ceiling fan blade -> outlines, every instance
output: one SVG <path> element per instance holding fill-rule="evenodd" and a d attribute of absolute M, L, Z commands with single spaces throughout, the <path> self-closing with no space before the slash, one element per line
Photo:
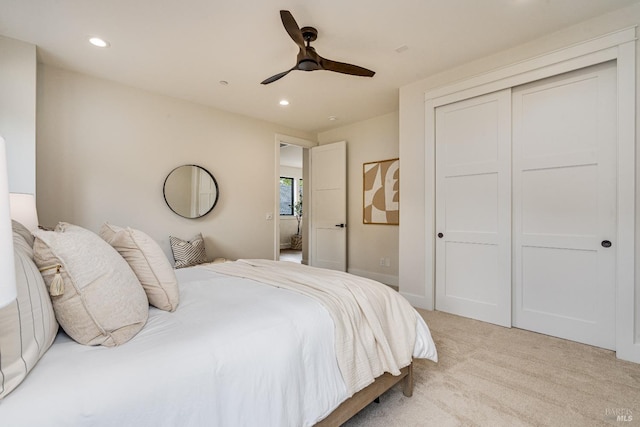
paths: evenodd
<path fill-rule="evenodd" d="M 334 61 L 319 57 L 319 62 L 321 67 L 325 70 L 337 72 L 345 74 L 368 77 L 374 77 L 375 72 L 365 68 L 358 66 L 350 64 Z"/>
<path fill-rule="evenodd" d="M 297 23 L 292 15 L 289 11 L 285 10 L 281 10 L 280 13 L 281 19 L 284 27 L 287 32 L 296 44 L 303 50 L 305 49 L 305 44 L 303 36 L 301 31 Z"/>
<path fill-rule="evenodd" d="M 278 80 L 285 76 L 290 72 L 295 69 L 296 69 L 296 65 L 294 67 L 286 71 L 277 74 L 268 78 L 260 83 L 264 85 L 269 84 Z"/>

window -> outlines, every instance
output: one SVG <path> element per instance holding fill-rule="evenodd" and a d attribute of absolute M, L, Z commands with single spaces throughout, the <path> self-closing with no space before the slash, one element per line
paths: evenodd
<path fill-rule="evenodd" d="M 285 215 L 292 216 L 294 213 L 294 178 L 286 177 L 280 177 L 280 215 Z"/>
<path fill-rule="evenodd" d="M 301 177 L 297 182 L 297 189 L 295 192 L 294 209 L 293 207 L 294 213 L 296 217 L 300 216 L 301 217 L 303 213 L 303 208 L 302 204 L 303 196 L 303 180 Z"/>
<path fill-rule="evenodd" d="M 280 215 L 285 216 L 292 216 L 296 215 L 296 205 L 302 202 L 303 192 L 303 182 L 302 178 L 296 180 L 295 178 L 287 177 L 280 177 Z M 300 205 L 300 210 L 302 209 Z"/>

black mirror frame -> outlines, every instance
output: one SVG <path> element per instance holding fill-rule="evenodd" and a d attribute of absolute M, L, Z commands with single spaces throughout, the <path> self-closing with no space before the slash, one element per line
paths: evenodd
<path fill-rule="evenodd" d="M 184 218 L 191 219 L 196 219 L 201 218 L 205 216 L 211 212 L 217 204 L 219 197 L 219 189 L 217 181 L 213 175 L 205 168 L 201 166 L 194 164 L 185 164 L 177 167 L 171 170 L 165 179 L 163 185 L 163 197 L 166 203 L 170 210 L 179 216 Z M 167 199 L 166 194 L 166 185 L 167 181 L 173 172 L 185 166 L 196 167 L 207 173 L 212 180 L 214 184 L 216 191 L 216 196 L 214 201 L 211 207 L 204 214 L 197 216 L 193 217 L 189 216 L 185 216 L 177 212 L 171 205 Z"/>

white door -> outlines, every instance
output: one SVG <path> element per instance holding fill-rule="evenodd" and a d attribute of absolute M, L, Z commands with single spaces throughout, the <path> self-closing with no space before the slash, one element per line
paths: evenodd
<path fill-rule="evenodd" d="M 513 89 L 514 301 L 513 326 L 610 349 L 615 347 L 616 161 L 616 64 L 608 63 L 554 77 Z"/>
<path fill-rule="evenodd" d="M 310 265 L 318 267 L 346 271 L 347 266 L 346 193 L 346 141 L 318 146 L 311 148 L 311 216 Z"/>
<path fill-rule="evenodd" d="M 197 169 L 198 177 L 198 183 L 197 187 L 198 191 L 197 204 L 197 217 L 206 214 L 212 207 L 215 201 L 216 193 L 216 188 L 213 180 L 207 172 L 201 169 Z"/>
<path fill-rule="evenodd" d="M 510 156 L 511 98 L 510 89 L 438 107 L 436 111 L 436 211 L 435 229 L 436 278 L 436 309 L 505 326 L 511 326 L 511 198 Z"/>

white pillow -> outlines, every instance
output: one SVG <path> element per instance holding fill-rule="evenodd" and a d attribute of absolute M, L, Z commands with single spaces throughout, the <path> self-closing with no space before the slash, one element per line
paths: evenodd
<path fill-rule="evenodd" d="M 189 241 L 170 236 L 170 243 L 175 262 L 175 268 L 183 268 L 208 262 L 207 261 L 205 246 L 202 235 L 199 233 Z"/>
<path fill-rule="evenodd" d="M 177 279 L 173 268 L 160 247 L 153 239 L 143 232 L 128 227 L 124 228 L 106 223 L 100 229 L 100 236 L 119 252 L 133 270 L 143 287 L 147 295 L 150 304 L 160 309 L 172 312 L 177 308 L 179 301 L 179 292 Z"/>
<path fill-rule="evenodd" d="M 57 270 L 51 266 L 61 265 L 60 273 L 64 284 L 64 291 L 60 296 L 52 296 L 53 307 L 59 323 L 68 335 L 81 344 L 112 346 L 124 343 L 137 334 L 145 324 L 148 317 L 148 301 L 145 293 L 137 278 L 125 260 L 107 243 L 95 234 L 83 228 L 65 223 L 59 223 L 54 231 L 35 230 L 34 260 L 41 269 L 46 285 L 50 287 Z"/>
<path fill-rule="evenodd" d="M 30 245 L 15 229 L 13 233 L 17 293 L 17 299 L 13 302 L 0 310 L 0 399 L 4 398 L 21 383 L 49 348 L 55 339 L 58 327 L 47 289 L 40 273 L 32 258 L 33 253 Z"/>

